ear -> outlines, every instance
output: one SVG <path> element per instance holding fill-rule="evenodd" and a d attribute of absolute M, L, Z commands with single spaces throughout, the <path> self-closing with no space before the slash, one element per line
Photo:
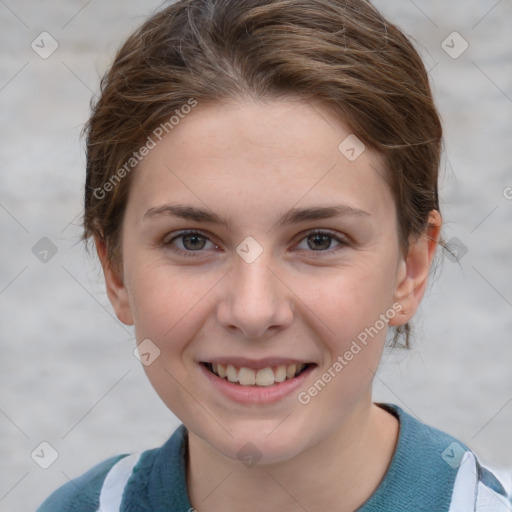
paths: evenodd
<path fill-rule="evenodd" d="M 133 318 L 128 298 L 128 293 L 124 283 L 122 273 L 113 267 L 107 256 L 107 247 L 106 242 L 98 237 L 95 237 L 95 246 L 103 269 L 106 285 L 107 294 L 117 316 L 120 321 L 127 325 L 134 325 Z"/>
<path fill-rule="evenodd" d="M 401 313 L 389 321 L 389 325 L 397 326 L 405 324 L 413 317 L 417 310 L 424 295 L 427 286 L 428 278 L 432 262 L 438 245 L 442 221 L 440 213 L 436 210 L 432 210 L 429 215 L 429 220 L 425 232 L 420 235 L 409 240 L 409 249 L 406 258 L 401 260 L 397 274 L 397 279 L 395 293 L 395 301 L 402 305 Z"/>

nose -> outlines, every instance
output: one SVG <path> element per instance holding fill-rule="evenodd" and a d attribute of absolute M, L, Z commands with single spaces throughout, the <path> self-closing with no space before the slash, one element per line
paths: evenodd
<path fill-rule="evenodd" d="M 217 308 L 217 321 L 225 328 L 231 331 L 236 332 L 245 337 L 262 339 L 290 325 L 293 317 L 293 313 L 291 301 L 292 293 L 285 283 L 279 271 L 271 268 L 269 260 L 264 256 L 265 252 L 255 261 L 249 264 L 241 258 L 236 256 L 233 268 L 224 281 L 224 285 L 222 289 L 222 298 Z"/>

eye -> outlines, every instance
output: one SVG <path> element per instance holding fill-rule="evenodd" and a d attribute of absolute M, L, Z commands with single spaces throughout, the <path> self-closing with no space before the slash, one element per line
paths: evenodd
<path fill-rule="evenodd" d="M 193 253 L 197 253 L 204 252 L 203 249 L 207 248 L 208 243 L 211 244 L 210 249 L 219 247 L 212 242 L 207 236 L 197 231 L 185 231 L 187 232 L 182 232 L 170 239 L 164 242 L 164 246 L 168 247 L 175 252 L 181 255 L 193 257 L 197 257 Z"/>
<path fill-rule="evenodd" d="M 349 245 L 349 241 L 344 237 L 326 231 L 316 230 L 315 231 L 307 233 L 306 237 L 302 239 L 301 243 L 297 246 L 299 250 L 305 250 L 312 249 L 308 252 L 326 252 L 331 253 L 341 248 Z M 305 240 L 307 247 L 299 247 Z M 338 245 L 334 248 L 331 246 L 334 240 Z"/>
<path fill-rule="evenodd" d="M 219 247 L 211 241 L 209 237 L 198 231 L 185 231 L 179 233 L 168 240 L 165 240 L 163 245 L 169 248 L 177 254 L 187 257 L 199 257 L 199 254 L 205 250 L 218 249 Z M 297 247 L 298 250 L 317 253 L 326 253 L 330 254 L 351 244 L 345 237 L 326 231 L 316 230 L 308 233 L 301 240 Z M 338 245 L 333 248 L 333 241 Z"/>

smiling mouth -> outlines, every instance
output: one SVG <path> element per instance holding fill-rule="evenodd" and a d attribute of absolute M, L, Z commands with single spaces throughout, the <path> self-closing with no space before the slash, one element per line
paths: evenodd
<path fill-rule="evenodd" d="M 218 377 L 229 381 L 229 382 L 243 386 L 254 386 L 267 387 L 295 378 L 312 366 L 315 363 L 282 365 L 263 368 L 257 370 L 245 367 L 236 367 L 232 365 L 227 365 L 219 363 L 213 363 L 203 362 L 202 364 L 212 373 Z"/>

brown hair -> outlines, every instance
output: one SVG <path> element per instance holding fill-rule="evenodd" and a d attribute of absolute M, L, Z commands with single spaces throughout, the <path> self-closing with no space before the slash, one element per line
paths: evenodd
<path fill-rule="evenodd" d="M 401 248 L 406 254 L 409 236 L 425 233 L 430 210 L 439 210 L 437 183 L 441 149 L 442 129 L 423 62 L 407 37 L 365 0 L 180 0 L 155 14 L 129 37 L 117 54 L 113 64 L 101 81 L 101 92 L 84 130 L 87 141 L 87 170 L 85 191 L 84 240 L 96 235 L 107 243 L 109 259 L 114 266 L 121 266 L 120 237 L 123 216 L 130 186 L 131 168 L 135 168 L 139 151 L 159 125 L 166 122 L 193 100 L 199 105 L 236 98 L 273 99 L 290 96 L 319 100 L 337 114 L 365 144 L 381 152 L 398 212 L 397 226 Z M 409 345 L 410 328 L 408 324 L 396 328 L 393 344 L 405 333 L 405 346 Z"/>

